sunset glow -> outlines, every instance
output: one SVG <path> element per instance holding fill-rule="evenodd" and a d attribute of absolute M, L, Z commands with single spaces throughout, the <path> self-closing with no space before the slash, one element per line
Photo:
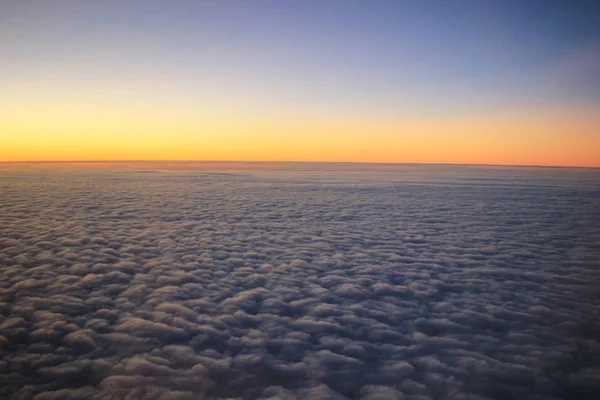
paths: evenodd
<path fill-rule="evenodd" d="M 365 2 L 289 2 L 285 7 L 278 2 L 107 2 L 105 8 L 94 2 L 52 1 L 26 1 L 2 6 L 0 20 L 7 33 L 0 37 L 3 72 L 0 79 L 0 161 L 131 160 L 210 160 L 441 163 L 600 166 L 600 100 L 594 89 L 600 66 L 597 28 L 575 35 L 542 20 L 520 21 L 531 10 L 526 6 L 471 6 L 458 10 L 381 1 L 367 6 Z M 553 5 L 539 11 L 551 16 L 560 14 L 566 24 L 586 24 L 582 12 Z M 483 17 L 497 24 L 490 27 L 474 24 L 458 27 L 450 15 L 461 10 L 470 18 Z M 540 45 L 553 50 L 538 55 Z M 429 22 L 424 29 L 419 19 Z"/>

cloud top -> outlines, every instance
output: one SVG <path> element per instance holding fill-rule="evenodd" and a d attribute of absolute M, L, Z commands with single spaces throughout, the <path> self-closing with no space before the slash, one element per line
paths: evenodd
<path fill-rule="evenodd" d="M 455 173 L 449 181 L 402 179 L 385 171 L 378 175 L 329 171 L 324 180 L 307 173 L 203 173 L 68 172 L 38 170 L 9 172 L 0 184 L 0 387 L 1 398 L 46 400 L 51 399 L 359 399 L 595 399 L 600 392 L 600 306 L 597 301 L 600 222 L 600 190 L 580 184 L 576 177 L 549 179 L 536 186 L 522 185 L 492 170 L 478 171 L 477 183 Z M 512 171 L 519 181 L 535 175 Z"/>

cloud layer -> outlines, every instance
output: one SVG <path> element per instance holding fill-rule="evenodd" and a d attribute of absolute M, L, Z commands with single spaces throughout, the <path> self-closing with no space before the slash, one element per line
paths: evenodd
<path fill-rule="evenodd" d="M 600 190 L 570 180 L 568 185 L 515 185 L 487 170 L 491 183 L 402 182 L 392 178 L 360 179 L 360 172 L 332 177 L 200 173 L 128 172 L 65 172 L 40 169 L 30 172 L 4 170 L 0 193 L 0 398 L 47 400 L 54 399 L 331 399 L 483 400 L 488 399 L 597 399 L 600 392 Z"/>

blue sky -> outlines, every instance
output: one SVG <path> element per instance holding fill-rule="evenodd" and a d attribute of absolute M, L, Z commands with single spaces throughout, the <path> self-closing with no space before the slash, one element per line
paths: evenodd
<path fill-rule="evenodd" d="M 350 0 L 314 1 L 310 0 L 268 1 L 25 1 L 3 2 L 1 15 L 4 81 L 13 79 L 74 82 L 83 81 L 121 83 L 129 80 L 153 82 L 168 95 L 169 89 L 184 97 L 194 97 L 196 90 L 212 90 L 225 96 L 230 91 L 250 102 L 284 103 L 293 106 L 371 109 L 375 112 L 433 111 L 441 113 L 467 111 L 473 108 L 586 102 L 598 100 L 600 61 L 589 54 L 600 51 L 600 7 L 595 2 L 535 1 L 362 1 Z M 570 65 L 578 62 L 590 64 L 578 67 Z"/>
<path fill-rule="evenodd" d="M 289 126 L 299 126 L 299 121 L 344 120 L 359 116 L 375 127 L 381 121 L 418 119 L 436 121 L 450 118 L 475 119 L 485 116 L 545 115 L 551 118 L 562 112 L 568 120 L 574 112 L 596 113 L 600 103 L 600 4 L 593 1 L 501 1 L 283 0 L 162 1 L 156 0 L 21 0 L 0 2 L 0 104 L 17 105 L 20 113 L 40 120 L 32 110 L 43 110 L 46 114 L 71 113 L 71 109 L 81 104 L 100 110 L 108 105 L 122 114 L 139 115 L 130 110 L 144 108 L 147 116 L 159 109 L 176 120 L 181 109 L 192 114 L 200 110 L 224 121 L 254 118 L 289 121 Z M 19 132 L 36 130 L 35 141 L 39 142 L 40 127 L 15 130 Z M 594 128 L 586 128 L 585 138 L 588 142 Z M 564 130 L 562 142 L 569 141 L 570 132 Z M 88 126 L 97 125 L 95 118 L 88 118 Z M 57 112 L 55 104 L 69 104 Z M 560 149 L 562 141 L 549 138 Z M 70 131 L 83 131 L 79 125 Z M 340 157 L 352 161 L 356 156 Z M 581 141 L 580 148 L 590 147 Z"/>

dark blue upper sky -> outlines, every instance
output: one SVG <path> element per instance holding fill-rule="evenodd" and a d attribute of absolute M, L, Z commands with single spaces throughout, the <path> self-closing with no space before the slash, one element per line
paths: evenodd
<path fill-rule="evenodd" d="M 1 83 L 25 81 L 75 84 L 104 82 L 116 86 L 128 81 L 153 83 L 168 96 L 171 89 L 184 102 L 204 93 L 213 92 L 217 101 L 229 102 L 233 96 L 240 101 L 297 107 L 370 110 L 374 112 L 403 112 L 452 113 L 476 109 L 533 106 L 596 101 L 600 92 L 600 3 L 596 1 L 492 1 L 306 0 L 138 1 L 24 0 L 0 2 Z"/>

